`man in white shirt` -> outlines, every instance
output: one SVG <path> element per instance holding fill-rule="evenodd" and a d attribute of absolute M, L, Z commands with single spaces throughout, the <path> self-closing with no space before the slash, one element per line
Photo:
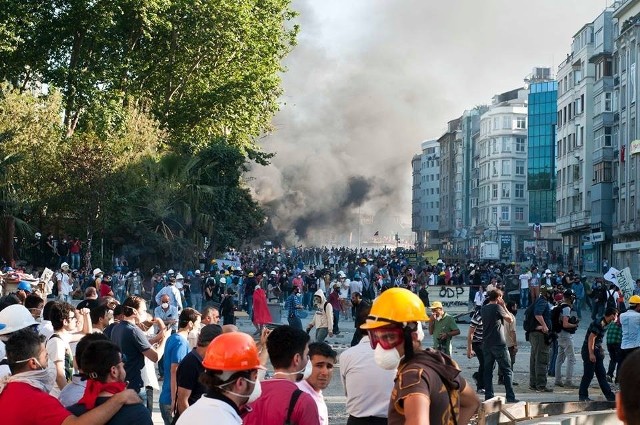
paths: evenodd
<path fill-rule="evenodd" d="M 56 280 L 58 288 L 58 300 L 66 302 L 71 302 L 71 295 L 73 288 L 71 281 L 70 272 L 68 263 L 62 262 L 60 271 L 56 275 Z"/>
<path fill-rule="evenodd" d="M 314 342 L 309 345 L 309 351 L 308 355 L 313 368 L 310 377 L 295 384 L 303 391 L 309 394 L 314 400 L 318 408 L 319 419 L 320 425 L 328 425 L 328 409 L 323 397 L 322 390 L 327 388 L 331 381 L 335 364 L 337 360 L 337 353 L 326 342 Z"/>
<path fill-rule="evenodd" d="M 530 305 L 529 286 L 529 282 L 532 276 L 530 272 L 526 271 L 519 275 L 520 287 L 520 308 L 526 308 Z"/>
<path fill-rule="evenodd" d="M 346 410 L 349 415 L 347 425 L 386 425 L 387 421 L 390 395 L 393 388 L 396 371 L 382 369 L 375 363 L 374 354 L 367 331 L 361 329 L 357 329 L 363 336 L 358 344 L 344 351 L 340 356 L 340 376 L 345 389 L 346 401 Z M 369 315 L 371 307 L 368 305 L 359 310 L 356 320 L 365 319 Z"/>
<path fill-rule="evenodd" d="M 169 279 L 168 284 L 157 293 L 155 297 L 155 301 L 159 306 L 161 303 L 161 297 L 165 294 L 169 296 L 169 301 L 170 305 L 177 307 L 178 311 L 183 309 L 181 295 L 179 289 L 175 287 L 176 282 L 176 278 L 174 275 L 170 275 Z"/>

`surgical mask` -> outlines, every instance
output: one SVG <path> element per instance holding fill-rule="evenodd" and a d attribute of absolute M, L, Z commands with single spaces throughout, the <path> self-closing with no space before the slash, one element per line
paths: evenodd
<path fill-rule="evenodd" d="M 422 342 L 425 336 L 424 330 L 421 322 L 418 322 L 417 325 L 417 337 L 418 341 Z"/>
<path fill-rule="evenodd" d="M 169 307 L 169 303 L 165 303 L 167 302 L 163 303 L 162 302 L 161 307 L 164 309 L 168 309 Z"/>
<path fill-rule="evenodd" d="M 397 369 L 402 358 L 396 348 L 385 350 L 379 343 L 374 350 L 374 360 L 379 367 L 386 370 L 392 370 Z"/>
<path fill-rule="evenodd" d="M 56 370 L 55 366 L 53 362 L 49 361 L 48 367 L 43 367 L 37 359 L 33 358 L 37 365 L 41 368 L 38 370 L 31 370 L 27 372 L 23 372 L 19 374 L 20 377 L 35 381 L 43 392 L 49 393 L 53 390 L 56 380 Z M 22 363 L 26 362 L 31 359 L 24 360 L 15 362 L 16 363 Z"/>
<path fill-rule="evenodd" d="M 295 372 L 276 372 L 276 374 L 289 375 L 297 375 L 296 377 L 296 381 L 306 380 L 307 379 L 311 376 L 313 368 L 311 361 L 309 359 L 306 364 L 305 368 Z"/>
<path fill-rule="evenodd" d="M 256 381 L 252 381 L 246 378 L 242 378 L 247 382 L 254 384 L 254 387 L 251 393 L 248 395 L 239 394 L 225 389 L 226 392 L 235 396 L 244 398 L 248 398 L 247 403 L 251 403 L 255 401 L 260 397 L 262 393 L 261 388 L 261 383 L 259 379 L 256 379 Z M 221 388 L 231 383 L 220 386 Z"/>

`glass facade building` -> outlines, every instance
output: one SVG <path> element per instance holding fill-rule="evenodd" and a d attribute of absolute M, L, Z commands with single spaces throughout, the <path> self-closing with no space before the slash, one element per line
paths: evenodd
<path fill-rule="evenodd" d="M 555 147 L 557 116 L 557 93 L 558 85 L 557 81 L 532 82 L 529 87 L 528 104 L 528 153 L 527 176 L 527 188 L 529 196 L 529 224 L 556 223 L 556 187 L 555 160 L 556 156 Z"/>

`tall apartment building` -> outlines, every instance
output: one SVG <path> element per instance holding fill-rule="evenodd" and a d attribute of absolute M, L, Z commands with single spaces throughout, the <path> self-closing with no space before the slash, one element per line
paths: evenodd
<path fill-rule="evenodd" d="M 592 94 L 593 110 L 592 121 L 592 149 L 589 149 L 589 142 L 586 148 L 592 151 L 591 209 L 591 232 L 588 238 L 583 242 L 584 272 L 597 274 L 601 272 L 601 266 L 605 258 L 610 262 L 613 243 L 614 206 L 613 199 L 613 170 L 614 148 L 613 132 L 614 122 L 614 105 L 613 96 L 614 90 L 613 63 L 614 39 L 613 8 L 607 8 L 593 21 L 594 43 L 592 55 L 588 61 L 595 66 Z"/>
<path fill-rule="evenodd" d="M 462 212 L 461 205 L 457 205 L 456 188 L 460 189 L 462 185 L 458 185 L 457 180 L 459 176 L 456 169 L 457 165 L 456 159 L 459 155 L 461 143 L 461 137 L 460 126 L 461 118 L 457 118 L 448 122 L 447 131 L 437 140 L 440 149 L 440 222 L 441 254 L 448 258 L 462 257 L 465 253 L 459 250 L 453 245 L 456 238 L 456 231 L 461 223 L 462 217 Z"/>
<path fill-rule="evenodd" d="M 526 185 L 527 152 L 526 148 L 527 136 L 527 90 L 519 88 L 495 96 L 489 109 L 480 117 L 480 132 L 477 140 L 478 196 L 476 234 L 481 234 L 483 239 L 497 241 L 500 246 L 502 261 L 513 261 L 518 251 L 522 249 L 525 239 L 531 235 L 528 226 L 528 199 Z"/>
<path fill-rule="evenodd" d="M 437 140 L 425 141 L 421 145 L 421 153 L 414 156 L 412 160 L 413 177 L 412 198 L 412 230 L 416 236 L 415 245 L 417 250 L 421 251 L 432 247 L 440 241 L 438 231 L 439 227 L 440 193 L 440 171 L 439 146 Z"/>
<path fill-rule="evenodd" d="M 640 112 L 638 106 L 638 58 L 640 54 L 640 0 L 629 0 L 614 4 L 615 9 L 613 13 L 615 45 L 613 59 L 614 89 L 610 104 L 602 105 L 606 109 L 609 105 L 615 110 L 611 141 L 614 151 L 612 164 L 614 208 L 613 221 L 613 236 L 617 243 L 613 244 L 613 265 L 620 269 L 629 266 L 634 277 L 640 275 L 640 210 L 635 200 L 639 199 L 640 181 L 638 173 L 640 150 L 640 140 L 638 140 L 638 119 Z M 606 95 L 603 99 L 607 101 Z"/>
<path fill-rule="evenodd" d="M 535 254 L 537 258 L 556 262 L 558 255 L 562 253 L 561 239 L 556 232 L 556 182 L 555 159 L 557 103 L 557 82 L 551 78 L 551 68 L 534 68 L 533 72 L 524 80 L 528 85 L 528 125 L 527 148 L 527 187 L 529 203 L 528 224 L 533 231 L 530 235 L 530 239 L 525 241 L 524 250 L 526 254 Z"/>
<path fill-rule="evenodd" d="M 582 272 L 584 268 L 584 259 L 593 257 L 592 246 L 586 244 L 591 233 L 591 196 L 593 169 L 592 165 L 593 145 L 593 104 L 592 100 L 595 75 L 595 65 L 589 61 L 594 51 L 594 24 L 590 23 L 584 26 L 574 35 L 571 52 L 560 65 L 557 72 L 558 90 L 558 98 L 556 146 L 556 167 L 557 177 L 556 200 L 556 226 L 563 239 L 563 262 L 566 267 Z"/>

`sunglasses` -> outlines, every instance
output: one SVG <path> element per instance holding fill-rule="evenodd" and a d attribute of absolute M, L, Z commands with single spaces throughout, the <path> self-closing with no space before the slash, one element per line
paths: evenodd
<path fill-rule="evenodd" d="M 372 349 L 376 348 L 378 344 L 382 346 L 382 348 L 386 350 L 394 348 L 398 346 L 403 343 L 404 339 L 403 330 L 397 327 L 383 327 L 380 328 L 369 330 L 370 342 Z"/>

